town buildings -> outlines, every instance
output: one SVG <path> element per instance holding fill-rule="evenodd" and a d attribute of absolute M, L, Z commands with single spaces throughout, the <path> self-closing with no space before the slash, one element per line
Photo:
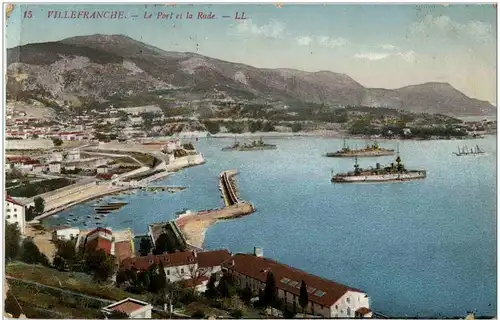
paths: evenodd
<path fill-rule="evenodd" d="M 76 248 L 83 248 L 88 251 L 90 250 L 94 251 L 103 250 L 106 254 L 114 256 L 117 264 L 126 259 L 129 259 L 135 256 L 135 250 L 133 242 L 134 235 L 132 231 L 128 229 L 113 232 L 110 228 L 99 227 L 88 231 L 80 231 L 76 243 Z"/>
<path fill-rule="evenodd" d="M 288 308 L 295 307 L 297 311 L 301 311 L 299 303 L 300 288 L 303 280 L 306 284 L 308 293 L 309 303 L 306 309 L 306 313 L 329 318 L 368 318 L 372 316 L 367 294 L 360 290 L 343 285 L 327 279 L 316 276 L 264 257 L 260 249 L 256 248 L 254 254 L 236 254 L 223 263 L 223 271 L 228 273 L 234 277 L 236 285 L 241 289 L 248 287 L 256 294 L 265 288 L 268 273 L 273 272 L 278 290 L 278 297 L 284 301 Z"/>
<path fill-rule="evenodd" d="M 8 223 L 13 224 L 17 224 L 21 233 L 24 234 L 25 232 L 26 219 L 25 214 L 26 210 L 25 205 L 15 200 L 11 196 L 6 195 L 5 204 L 5 219 Z"/>
<path fill-rule="evenodd" d="M 126 298 L 126 299 L 119 301 L 108 306 L 102 309 L 101 310 L 107 319 L 108 316 L 114 312 L 122 312 L 128 315 L 128 319 L 151 319 L 152 315 L 153 306 L 146 302 L 131 298 Z"/>
<path fill-rule="evenodd" d="M 189 287 L 195 287 L 200 292 L 205 291 L 209 279 L 212 274 L 220 273 L 222 269 L 222 263 L 231 257 L 230 253 L 226 250 L 218 250 L 214 251 L 205 251 L 201 252 L 191 251 L 185 252 L 165 253 L 161 255 L 151 255 L 137 257 L 123 260 L 121 266 L 122 269 L 134 269 L 138 271 L 146 271 L 151 265 L 162 263 L 167 279 L 172 282 L 183 281 Z"/>

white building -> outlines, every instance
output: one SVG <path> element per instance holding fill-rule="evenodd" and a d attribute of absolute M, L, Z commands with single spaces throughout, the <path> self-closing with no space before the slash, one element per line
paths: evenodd
<path fill-rule="evenodd" d="M 101 309 L 106 318 L 113 312 L 122 312 L 128 315 L 128 319 L 148 319 L 152 318 L 152 312 L 153 306 L 149 303 L 138 300 L 131 298 L 128 298 L 112 304 L 106 307 Z"/>
<path fill-rule="evenodd" d="M 268 273 L 272 272 L 276 280 L 279 298 L 283 299 L 288 309 L 295 307 L 298 312 L 302 312 L 299 302 L 299 298 L 302 281 L 306 284 L 309 302 L 305 313 L 328 318 L 370 318 L 372 314 L 367 294 L 362 291 L 316 276 L 264 257 L 261 250 L 256 248 L 254 255 L 248 254 L 235 254 L 223 264 L 223 270 L 234 277 L 236 285 L 243 289 L 249 287 L 255 295 L 265 288 Z"/>
<path fill-rule="evenodd" d="M 97 167 L 97 173 L 107 173 L 108 171 L 108 166 L 106 165 L 101 165 Z"/>
<path fill-rule="evenodd" d="M 221 272 L 222 268 L 221 266 L 223 262 L 231 257 L 230 253 L 226 250 L 215 250 L 217 251 L 191 252 L 177 252 L 169 254 L 142 256 L 123 260 L 121 268 L 126 269 L 136 268 L 139 271 L 145 271 L 152 265 L 162 262 L 167 279 L 172 282 L 183 281 L 189 286 L 195 286 L 197 290 L 201 292 L 205 291 L 208 280 L 212 274 Z"/>
<path fill-rule="evenodd" d="M 76 141 L 83 140 L 84 136 L 84 133 L 81 131 L 70 131 L 68 132 L 62 132 L 58 133 L 58 136 L 61 140 L 66 141 Z"/>
<path fill-rule="evenodd" d="M 63 155 L 59 152 L 55 152 L 51 154 L 50 158 L 50 162 L 61 162 L 63 159 Z"/>
<path fill-rule="evenodd" d="M 53 162 L 49 163 L 49 171 L 52 173 L 60 173 L 61 171 L 61 163 L 59 162 Z"/>
<path fill-rule="evenodd" d="M 21 233 L 24 234 L 25 232 L 26 219 L 25 214 L 25 206 L 21 203 L 11 198 L 10 196 L 6 195 L 5 206 L 5 220 L 9 223 L 13 224 L 17 224 Z"/>
<path fill-rule="evenodd" d="M 66 158 L 66 161 L 79 161 L 80 159 L 80 150 L 78 149 L 73 149 L 69 151 Z"/>
<path fill-rule="evenodd" d="M 74 238 L 75 239 L 77 238 L 80 232 L 80 228 L 63 228 L 65 229 L 61 229 L 53 231 L 52 236 L 53 241 L 60 240 L 70 240 Z"/>

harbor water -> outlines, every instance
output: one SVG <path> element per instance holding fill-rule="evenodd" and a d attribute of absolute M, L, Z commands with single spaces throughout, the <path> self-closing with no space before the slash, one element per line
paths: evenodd
<path fill-rule="evenodd" d="M 496 137 L 489 136 L 482 140 L 424 141 L 399 141 L 400 156 L 407 169 L 427 169 L 427 179 L 415 181 L 377 184 L 334 184 L 330 183 L 331 173 L 353 170 L 353 158 L 328 158 L 323 155 L 341 148 L 344 142 L 337 139 L 302 137 L 265 139 L 266 143 L 277 144 L 277 150 L 246 152 L 221 152 L 221 148 L 232 144 L 234 139 L 202 139 L 195 144 L 207 160 L 206 164 L 186 169 L 153 184 L 188 187 L 183 191 L 174 193 L 162 192 L 155 193 L 139 191 L 135 194 L 106 197 L 102 202 L 125 201 L 127 205 L 96 220 L 91 203 L 80 204 L 46 220 L 51 226 L 67 223 L 81 227 L 93 227 L 97 221 L 114 229 L 131 227 L 136 235 L 146 233 L 148 224 L 174 218 L 174 213 L 186 208 L 194 211 L 222 206 L 218 185 L 218 176 L 222 171 L 236 168 L 239 172 L 236 179 L 241 198 L 252 202 L 257 210 L 254 214 L 237 220 L 219 222 L 208 230 L 204 245 L 206 249 L 226 248 L 233 252 L 251 252 L 254 246 L 263 247 L 264 256 L 365 291 L 370 295 L 372 310 L 393 316 L 424 317 L 463 316 L 469 311 L 475 311 L 477 315 L 496 315 Z M 472 148 L 477 142 L 489 155 L 481 157 L 457 157 L 451 153 L 466 143 Z M 360 167 L 390 164 L 396 157 L 387 156 L 376 158 L 359 158 Z M 396 141 L 380 141 L 381 147 L 396 149 Z M 352 147 L 364 147 L 364 140 L 346 141 Z"/>

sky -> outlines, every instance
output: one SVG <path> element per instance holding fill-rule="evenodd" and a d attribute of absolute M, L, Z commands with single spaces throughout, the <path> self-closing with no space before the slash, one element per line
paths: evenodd
<path fill-rule="evenodd" d="M 496 47 L 496 8 L 493 4 L 451 5 L 427 4 L 416 5 L 402 4 L 332 4 L 292 4 L 276 5 L 272 4 L 162 5 L 103 5 L 97 4 L 75 5 L 58 5 L 44 4 L 16 5 L 9 18 L 5 31 L 7 48 L 34 42 L 55 41 L 74 36 L 99 34 L 122 34 L 168 51 L 193 52 L 219 59 L 266 68 L 289 68 L 315 72 L 323 70 L 345 73 L 364 86 L 389 89 L 427 82 L 447 82 L 468 96 L 496 104 Z M 125 19 L 75 19 L 53 18 L 54 11 L 70 11 L 100 11 L 123 11 Z M 197 19 L 198 12 L 215 14 L 215 19 Z M 173 13 L 172 19 L 157 19 L 159 12 L 166 14 Z M 244 12 L 246 20 L 233 19 L 237 12 L 239 17 Z M 187 12 L 193 14 L 193 19 L 186 19 Z M 23 16 L 29 10 L 31 18 Z M 150 19 L 143 17 L 152 14 Z"/>

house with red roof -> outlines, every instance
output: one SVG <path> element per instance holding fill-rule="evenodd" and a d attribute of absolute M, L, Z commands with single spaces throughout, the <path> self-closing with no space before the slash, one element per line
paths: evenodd
<path fill-rule="evenodd" d="M 205 291 L 208 280 L 212 274 L 221 272 L 223 262 L 230 258 L 231 254 L 226 250 L 217 250 L 213 251 L 208 251 L 198 252 L 194 251 L 167 253 L 160 255 L 153 255 L 141 256 L 133 258 L 124 259 L 121 264 L 121 269 L 131 269 L 139 271 L 146 271 L 150 266 L 162 263 L 164 268 L 167 279 L 172 282 L 183 281 L 189 287 L 194 287 L 201 292 Z"/>
<path fill-rule="evenodd" d="M 117 302 L 105 307 L 101 309 L 101 311 L 107 319 L 108 316 L 114 312 L 122 312 L 128 315 L 128 319 L 150 319 L 152 316 L 152 312 L 153 306 L 146 302 L 131 298 L 127 298 Z"/>
<path fill-rule="evenodd" d="M 309 302 L 306 308 L 306 314 L 316 315 L 327 318 L 370 318 L 372 314 L 367 294 L 360 290 L 320 277 L 307 273 L 303 271 L 264 257 L 260 249 L 256 248 L 253 254 L 236 254 L 223 263 L 223 272 L 227 272 L 234 277 L 236 285 L 243 289 L 248 287 L 256 294 L 265 288 L 268 273 L 272 272 L 275 278 L 279 298 L 283 299 L 288 308 L 295 306 L 297 311 L 301 311 L 299 300 L 301 284 L 304 280 L 307 289 Z"/>
<path fill-rule="evenodd" d="M 14 199 L 7 194 L 5 194 L 5 219 L 7 223 L 13 224 L 17 224 L 21 233 L 24 234 L 25 232 L 26 219 L 25 214 L 26 209 L 24 204 Z"/>
<path fill-rule="evenodd" d="M 84 242 L 84 246 L 86 250 L 92 250 L 96 251 L 101 249 L 105 251 L 109 255 L 114 255 L 114 248 L 113 243 L 114 241 L 113 234 L 111 230 L 112 229 L 99 227 L 89 232 L 85 238 Z"/>

